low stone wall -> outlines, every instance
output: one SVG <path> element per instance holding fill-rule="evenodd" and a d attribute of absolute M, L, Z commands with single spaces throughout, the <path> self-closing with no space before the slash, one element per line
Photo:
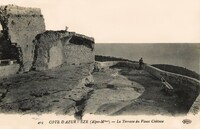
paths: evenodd
<path fill-rule="evenodd" d="M 139 68 L 139 64 L 137 63 L 132 62 L 128 61 L 118 61 L 117 63 L 110 67 L 114 67 L 112 68 L 116 67 L 116 68 L 120 67 L 124 67 L 134 69 L 138 69 Z"/>
<path fill-rule="evenodd" d="M 10 75 L 12 75 L 17 73 L 20 67 L 19 64 L 14 64 L 10 65 L 0 66 L 0 78 L 2 78 L 6 77 Z"/>
<path fill-rule="evenodd" d="M 189 111 L 189 113 L 197 114 L 200 108 L 200 81 L 196 79 L 186 76 L 173 73 L 164 71 L 152 66 L 148 65 L 146 65 L 145 68 L 145 70 L 156 77 L 160 79 L 162 77 L 164 77 L 167 81 L 171 82 L 175 82 L 180 85 L 181 84 L 187 84 L 186 86 L 190 87 L 193 91 L 198 93 L 199 94 L 197 98 L 194 102 Z"/>
<path fill-rule="evenodd" d="M 103 62 L 95 61 L 95 66 L 94 67 L 95 71 L 98 71 L 105 70 L 111 67 L 127 67 L 131 68 L 136 69 L 140 66 L 139 65 L 138 63 L 135 63 L 127 61 L 107 61 Z"/>
<path fill-rule="evenodd" d="M 155 67 L 148 65 L 147 64 L 144 68 L 145 70 L 156 77 L 160 79 L 162 77 L 163 77 L 168 81 L 172 81 L 177 83 L 178 84 L 183 84 L 183 83 L 187 84 L 191 84 L 197 87 L 192 89 L 194 89 L 194 90 L 199 92 L 200 90 L 200 81 L 196 79 L 186 76 L 182 75 L 169 72 L 161 70 Z"/>
<path fill-rule="evenodd" d="M 96 61 L 95 63 L 98 65 L 100 66 L 98 67 L 105 68 L 109 68 L 109 67 L 114 65 L 118 63 L 120 61 L 112 61 L 100 62 Z"/>

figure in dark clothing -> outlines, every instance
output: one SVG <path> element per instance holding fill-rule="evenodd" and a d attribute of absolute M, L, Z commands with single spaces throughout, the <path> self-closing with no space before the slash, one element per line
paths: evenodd
<path fill-rule="evenodd" d="M 143 60 L 144 59 L 140 58 L 139 63 L 139 69 L 141 70 L 143 66 L 144 62 L 143 64 Z"/>

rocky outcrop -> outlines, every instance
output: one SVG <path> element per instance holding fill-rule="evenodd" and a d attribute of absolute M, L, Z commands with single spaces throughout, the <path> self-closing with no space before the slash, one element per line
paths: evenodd
<path fill-rule="evenodd" d="M 94 89 L 85 86 L 94 82 L 93 78 L 89 72 L 89 68 L 87 64 L 82 64 L 77 67 L 74 65 L 66 65 L 62 67 L 52 70 L 48 70 L 41 72 L 34 71 L 23 74 L 14 75 L 0 80 L 0 113 L 7 113 L 5 114 L 12 113 L 33 114 L 53 113 L 65 115 L 79 115 L 79 112 L 81 112 L 82 102 L 85 101 L 89 93 L 87 93 Z"/>
<path fill-rule="evenodd" d="M 94 39 L 90 37 L 87 37 L 83 35 L 77 34 L 73 32 L 70 32 L 62 30 L 63 31 L 47 31 L 43 33 L 37 35 L 34 41 L 35 47 L 35 52 L 33 65 L 33 69 L 38 70 L 45 70 L 53 68 L 59 66 L 63 64 L 72 64 L 77 65 L 83 63 L 87 63 L 89 64 L 94 63 Z"/>
<path fill-rule="evenodd" d="M 45 25 L 43 15 L 41 14 L 41 10 L 36 8 L 27 8 L 11 5 L 7 5 L 9 6 L 1 6 L 0 9 L 0 21 L 3 29 L 2 34 L 3 32 L 3 36 L 1 40 L 3 40 L 3 41 L 2 45 L 4 50 L 3 53 L 3 58 L 17 58 L 18 62 L 21 66 L 21 70 L 26 71 L 30 70 L 33 60 L 33 56 L 34 46 L 33 42 L 32 42 L 36 35 L 45 31 Z M 13 52 L 16 51 L 18 52 Z"/>

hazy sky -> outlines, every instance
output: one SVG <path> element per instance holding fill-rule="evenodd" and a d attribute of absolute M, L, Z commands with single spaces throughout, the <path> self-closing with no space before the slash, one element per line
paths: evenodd
<path fill-rule="evenodd" d="M 200 0 L 0 0 L 0 5 L 11 4 L 16 4 L 20 6 L 35 7 L 41 8 L 43 14 L 45 18 L 46 29 L 50 29 L 54 30 L 65 29 L 65 25 L 69 27 L 69 31 L 73 31 L 87 35 L 95 38 L 96 42 L 101 43 L 124 43 L 153 42 L 200 42 Z"/>

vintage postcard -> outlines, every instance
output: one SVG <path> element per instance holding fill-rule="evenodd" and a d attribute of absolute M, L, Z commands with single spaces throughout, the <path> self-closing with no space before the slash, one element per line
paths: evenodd
<path fill-rule="evenodd" d="M 199 129 L 200 111 L 200 16 L 199 0 L 190 1 L 184 0 L 170 0 L 166 1 L 154 0 L 143 0 L 139 1 L 135 0 L 64 0 L 53 0 L 49 1 L 45 0 L 2 0 L 0 3 L 0 128 L 5 129 L 52 129 L 56 128 L 73 129 L 91 129 L 95 128 L 99 129 L 112 128 L 110 129 L 139 128 L 159 128 L 166 129 L 170 128 L 183 129 L 188 128 Z"/>

